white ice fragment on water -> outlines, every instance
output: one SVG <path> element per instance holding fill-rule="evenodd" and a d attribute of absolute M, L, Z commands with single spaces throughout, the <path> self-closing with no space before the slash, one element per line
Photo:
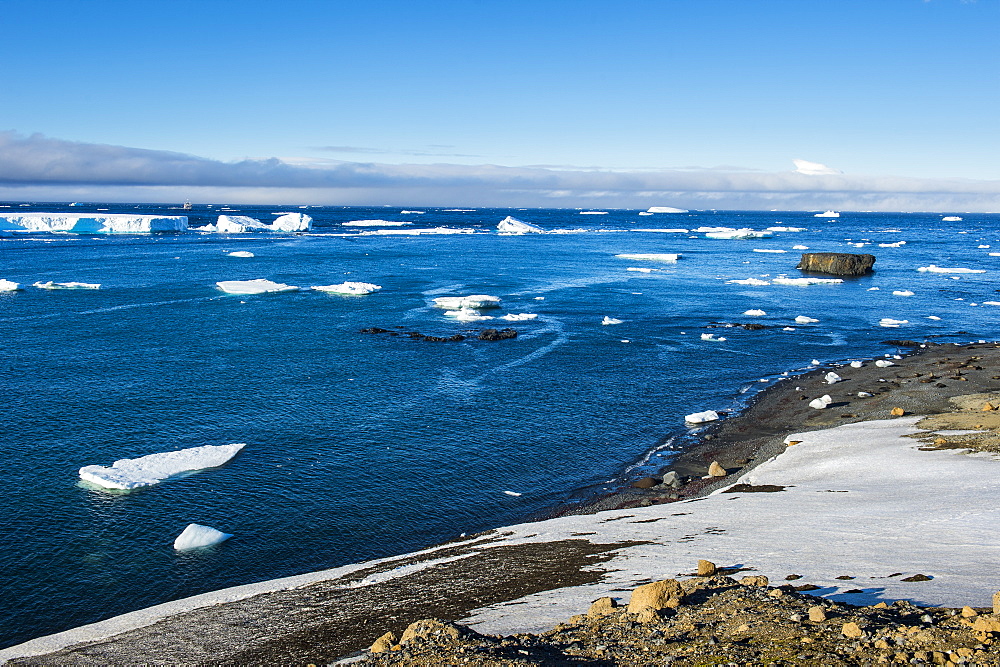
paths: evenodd
<path fill-rule="evenodd" d="M 859 242 L 853 243 L 855 242 L 849 242 L 848 245 L 859 248 L 869 245 L 863 242 Z"/>
<path fill-rule="evenodd" d="M 308 215 L 300 213 L 285 213 L 274 220 L 270 226 L 273 231 L 292 232 L 308 231 L 312 229 L 313 219 Z"/>
<path fill-rule="evenodd" d="M 525 321 L 532 320 L 537 318 L 537 314 L 531 313 L 512 313 L 504 315 L 500 318 L 509 321 Z"/>
<path fill-rule="evenodd" d="M 821 362 L 817 359 L 813 359 L 812 361 L 811 359 L 810 365 L 817 366 L 821 364 Z"/>
<path fill-rule="evenodd" d="M 743 315 L 752 316 L 765 316 L 768 314 L 764 311 L 759 309 L 749 309 L 751 310 L 744 311 Z"/>
<path fill-rule="evenodd" d="M 422 214 L 426 213 L 424 211 L 416 210 L 403 210 L 399 213 L 402 214 Z"/>
<path fill-rule="evenodd" d="M 184 231 L 188 229 L 188 216 L 167 216 L 116 214 L 80 214 L 46 213 L 39 212 L 19 215 L 0 216 L 0 230 L 23 232 L 60 232 L 94 234 L 131 233 L 146 233 Z"/>
<path fill-rule="evenodd" d="M 682 256 L 678 253 L 641 253 L 637 254 L 633 253 L 621 253 L 614 256 L 618 258 L 635 260 L 640 261 L 652 261 L 675 262 Z"/>
<path fill-rule="evenodd" d="M 824 409 L 829 406 L 832 402 L 832 398 L 828 395 L 824 395 L 809 402 L 808 406 L 817 409 Z"/>
<path fill-rule="evenodd" d="M 840 377 L 837 373 L 830 371 L 823 377 L 827 384 L 833 384 L 842 380 L 841 375 Z"/>
<path fill-rule="evenodd" d="M 962 217 L 958 216 L 944 216 L 943 218 L 942 216 L 942 221 L 950 221 L 948 222 L 957 221 L 962 221 L 963 219 Z"/>
<path fill-rule="evenodd" d="M 214 528 L 198 524 L 191 523 L 181 532 L 175 540 L 173 546 L 174 550 L 185 550 L 216 545 L 232 537 L 232 534 L 224 533 Z"/>
<path fill-rule="evenodd" d="M 786 331 L 794 331 L 797 330 L 793 327 L 785 327 L 781 330 Z"/>
<path fill-rule="evenodd" d="M 335 284 L 323 286 L 311 286 L 312 290 L 343 295 L 368 295 L 383 288 L 379 285 L 362 282 L 352 282 L 348 281 L 340 284 Z"/>
<path fill-rule="evenodd" d="M 254 253 L 247 251 L 236 251 L 228 253 L 228 256 L 234 257 L 245 258 L 251 258 L 255 257 Z"/>
<path fill-rule="evenodd" d="M 978 249 L 989 249 L 992 247 L 989 245 L 980 245 L 979 244 Z"/>
<path fill-rule="evenodd" d="M 1000 252 L 992 252 L 987 254 L 990 256 L 999 257 L 1000 257 Z"/>
<path fill-rule="evenodd" d="M 705 422 L 714 421 L 719 419 L 719 414 L 713 410 L 707 410 L 700 412 L 690 414 L 685 417 L 685 422 L 692 424 L 705 423 Z"/>
<path fill-rule="evenodd" d="M 1000 306 L 1000 302 L 996 301 L 985 301 L 981 303 L 983 304 L 981 305 Z"/>
<path fill-rule="evenodd" d="M 496 226 L 499 232 L 511 234 L 541 233 L 545 231 L 540 227 L 526 223 L 511 216 L 507 216 Z"/>
<path fill-rule="evenodd" d="M 43 282 L 39 281 L 34 283 L 33 286 L 40 289 L 53 290 L 94 289 L 99 289 L 101 284 L 86 283 L 80 282 L 57 282 L 49 281 Z"/>
<path fill-rule="evenodd" d="M 541 301 L 545 299 L 546 298 L 542 296 L 541 296 L 534 297 L 534 300 L 539 301 Z"/>
<path fill-rule="evenodd" d="M 640 211 L 638 214 L 638 215 L 643 216 L 648 216 L 653 215 L 653 214 L 647 211 Z"/>
<path fill-rule="evenodd" d="M 914 292 L 907 290 L 895 290 L 891 293 L 896 296 L 903 296 L 905 297 L 914 296 Z"/>
<path fill-rule="evenodd" d="M 774 234 L 769 231 L 759 231 L 747 228 L 742 228 L 738 229 L 729 229 L 717 231 L 711 231 L 704 234 L 706 238 L 727 240 L 742 239 L 752 239 L 769 237 Z"/>
<path fill-rule="evenodd" d="M 939 267 L 932 264 L 926 267 L 920 267 L 916 270 L 920 272 L 926 272 L 944 274 L 972 274 L 985 273 L 985 269 L 976 269 L 956 267 L 952 268 Z"/>
<path fill-rule="evenodd" d="M 727 340 L 725 337 L 717 336 L 712 333 L 704 333 L 700 335 L 701 340 L 708 341 L 719 342 L 723 342 Z"/>
<path fill-rule="evenodd" d="M 603 325 L 615 325 L 623 323 L 623 320 L 612 318 L 608 316 L 604 316 L 604 317 L 601 323 Z"/>
<path fill-rule="evenodd" d="M 793 245 L 793 250 L 808 250 L 810 246 L 800 245 L 795 245 L 794 247 Z"/>
<path fill-rule="evenodd" d="M 609 213 L 606 211 L 580 211 L 579 214 L 584 215 L 606 215 Z"/>
<path fill-rule="evenodd" d="M 629 267 L 625 270 L 632 272 L 651 273 L 657 269 L 645 267 Z"/>
<path fill-rule="evenodd" d="M 647 209 L 647 213 L 687 213 L 689 210 L 677 208 L 665 206 L 655 206 Z"/>
<path fill-rule="evenodd" d="M 868 291 L 880 291 L 880 288 L 878 287 L 872 287 L 867 290 Z"/>
<path fill-rule="evenodd" d="M 802 232 L 807 230 L 805 228 L 782 226 L 773 226 L 765 228 L 769 231 L 780 232 Z"/>
<path fill-rule="evenodd" d="M 821 213 L 814 214 L 814 217 L 821 218 L 839 218 L 841 213 L 829 210 Z"/>
<path fill-rule="evenodd" d="M 906 244 L 906 241 L 900 241 L 893 243 L 880 243 L 878 247 L 889 248 L 896 248 L 901 247 Z"/>
<path fill-rule="evenodd" d="M 372 227 L 376 227 L 380 226 L 391 227 L 404 226 L 414 224 L 410 221 L 392 221 L 377 219 L 366 219 L 364 220 L 355 220 L 342 223 L 343 226 Z"/>
<path fill-rule="evenodd" d="M 20 285 L 19 283 L 4 279 L 0 279 L 0 291 L 17 291 L 21 289 Z"/>
<path fill-rule="evenodd" d="M 898 320 L 890 318 L 883 318 L 879 321 L 879 325 L 885 327 L 894 328 L 898 327 L 903 324 L 908 324 L 908 320 Z"/>
<path fill-rule="evenodd" d="M 225 445 L 208 445 L 168 452 L 152 454 L 132 459 L 119 459 L 110 466 L 91 465 L 80 468 L 79 475 L 81 479 L 106 488 L 126 490 L 157 484 L 167 478 L 184 472 L 220 466 L 228 461 L 246 445 L 246 443 L 234 443 Z"/>
<path fill-rule="evenodd" d="M 503 493 L 510 496 L 515 497 L 519 497 L 523 494 L 522 493 L 506 490 Z"/>
<path fill-rule="evenodd" d="M 859 368 L 863 367 L 863 362 L 861 361 L 852 361 L 849 365 L 853 368 Z"/>
<path fill-rule="evenodd" d="M 785 253 L 788 251 L 781 249 L 754 249 L 751 251 L 758 253 L 769 253 L 776 254 Z"/>
<path fill-rule="evenodd" d="M 759 278 L 748 278 L 744 280 L 727 280 L 726 283 L 728 285 L 752 285 L 757 286 L 770 285 L 771 283 L 766 280 L 762 280 Z"/>
<path fill-rule="evenodd" d="M 807 278 L 789 278 L 782 276 L 773 279 L 773 284 L 797 286 L 822 285 L 830 285 L 843 283 L 842 279 Z"/>
<path fill-rule="evenodd" d="M 795 318 L 795 322 L 801 324 L 815 323 L 820 320 L 806 316 L 800 315 Z"/>
<path fill-rule="evenodd" d="M 499 297 L 488 295 L 467 295 L 469 296 L 445 297 L 439 297 L 434 299 L 434 306 L 448 310 L 476 309 L 499 308 L 501 299 Z"/>
<path fill-rule="evenodd" d="M 272 293 L 298 291 L 300 287 L 275 282 L 265 279 L 252 279 L 254 280 L 236 281 L 220 281 L 216 283 L 217 287 L 222 291 L 233 294 L 253 294 Z"/>
<path fill-rule="evenodd" d="M 890 367 L 895 365 L 895 363 L 891 361 L 883 359 L 879 359 L 874 362 L 877 367 L 882 368 Z"/>
<path fill-rule="evenodd" d="M 453 309 L 447 310 L 444 314 L 445 316 L 454 318 L 461 322 L 469 322 L 489 320 L 494 319 L 492 316 L 487 316 L 483 315 L 477 310 L 470 308 L 462 308 L 460 309 Z"/>

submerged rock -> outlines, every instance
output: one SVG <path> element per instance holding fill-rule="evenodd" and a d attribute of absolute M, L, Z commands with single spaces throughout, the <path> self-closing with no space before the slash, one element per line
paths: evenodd
<path fill-rule="evenodd" d="M 518 334 L 516 330 L 511 328 L 499 329 L 486 329 L 481 332 L 478 337 L 479 340 L 490 341 L 496 341 L 516 338 Z"/>
<path fill-rule="evenodd" d="M 830 253 L 803 253 L 799 265 L 795 268 L 805 271 L 835 275 L 858 276 L 870 273 L 876 260 L 875 256 L 870 254 Z"/>

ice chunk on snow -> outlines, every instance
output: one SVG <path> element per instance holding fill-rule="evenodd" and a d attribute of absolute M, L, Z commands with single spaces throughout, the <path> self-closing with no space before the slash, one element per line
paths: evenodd
<path fill-rule="evenodd" d="M 986 271 L 982 269 L 978 269 L 962 268 L 958 267 L 954 268 L 948 268 L 940 267 L 932 264 L 926 267 L 920 267 L 916 270 L 920 272 L 927 272 L 945 274 L 962 274 L 985 273 Z"/>
<path fill-rule="evenodd" d="M 91 234 L 120 233 L 146 233 L 184 231 L 188 229 L 188 218 L 184 216 L 167 216 L 116 214 L 82 214 L 40 213 L 0 216 L 0 229 L 27 232 L 65 232 Z"/>
<path fill-rule="evenodd" d="M 832 402 L 832 398 L 828 395 L 824 395 L 809 402 L 809 406 L 815 409 L 824 409 L 829 406 Z"/>
<path fill-rule="evenodd" d="M 491 316 L 486 316 L 481 314 L 476 310 L 469 308 L 462 308 L 458 309 L 449 310 L 444 313 L 447 317 L 452 317 L 461 322 L 471 322 L 495 319 Z"/>
<path fill-rule="evenodd" d="M 86 283 L 80 282 L 57 282 L 49 281 L 43 282 L 39 281 L 34 283 L 33 286 L 40 289 L 54 290 L 73 289 L 99 289 L 101 284 Z"/>
<path fill-rule="evenodd" d="M 789 278 L 781 276 L 773 279 L 773 284 L 798 286 L 819 285 L 830 285 L 843 283 L 842 279 L 807 278 Z"/>
<path fill-rule="evenodd" d="M 525 321 L 532 320 L 537 318 L 537 314 L 531 313 L 510 313 L 499 318 L 509 321 Z"/>
<path fill-rule="evenodd" d="M 298 291 L 300 287 L 275 282 L 265 279 L 254 279 L 243 281 L 220 281 L 216 283 L 219 289 L 228 293 L 245 295 L 278 292 Z"/>
<path fill-rule="evenodd" d="M 508 216 L 497 225 L 498 232 L 513 234 L 538 233 L 545 232 L 540 227 L 526 223 L 511 216 Z"/>
<path fill-rule="evenodd" d="M 313 220 L 310 216 L 300 213 L 285 213 L 274 220 L 270 227 L 272 231 L 293 232 L 308 231 L 312 229 Z"/>
<path fill-rule="evenodd" d="M 345 283 L 322 286 L 312 286 L 311 289 L 313 290 L 344 295 L 367 295 L 383 288 L 379 285 L 362 282 L 348 282 L 343 282 Z"/>
<path fill-rule="evenodd" d="M 647 213 L 686 213 L 690 211 L 678 208 L 663 206 L 655 206 L 647 209 Z"/>
<path fill-rule="evenodd" d="M 450 310 L 473 309 L 499 308 L 501 299 L 499 297 L 487 295 L 468 295 L 470 296 L 448 297 L 439 297 L 434 299 L 434 305 L 439 308 Z"/>
<path fill-rule="evenodd" d="M 956 216 L 944 216 L 941 221 L 963 221 L 962 217 Z"/>
<path fill-rule="evenodd" d="M 765 311 L 758 309 L 751 309 L 744 312 L 743 315 L 752 316 L 764 316 L 767 314 Z"/>
<path fill-rule="evenodd" d="M 723 342 L 727 340 L 725 337 L 717 336 L 712 333 L 702 333 L 701 336 L 701 340 L 708 341 L 719 342 Z"/>
<path fill-rule="evenodd" d="M 824 378 L 827 384 L 833 384 L 842 380 L 841 376 L 836 373 L 831 371 L 826 374 Z"/>
<path fill-rule="evenodd" d="M 345 226 L 371 227 L 378 226 L 388 226 L 392 227 L 399 226 L 404 226 L 414 224 L 410 221 L 392 221 L 377 219 L 368 219 L 364 220 L 357 220 L 341 223 Z"/>
<path fill-rule="evenodd" d="M 682 256 L 678 253 L 647 253 L 645 254 L 624 253 L 620 254 L 616 254 L 615 257 L 624 259 L 628 259 L 642 261 L 652 261 L 675 262 Z"/>
<path fill-rule="evenodd" d="M 898 327 L 903 324 L 908 324 L 908 320 L 897 320 L 890 318 L 883 318 L 879 321 L 879 325 L 885 327 L 894 328 Z"/>
<path fill-rule="evenodd" d="M 747 278 L 749 279 L 737 280 L 730 280 L 725 282 L 728 284 L 737 284 L 757 286 L 766 286 L 772 284 L 768 281 L 755 278 Z"/>
<path fill-rule="evenodd" d="M 795 322 L 801 324 L 805 324 L 818 322 L 820 320 L 802 315 L 800 315 L 795 318 Z"/>
<path fill-rule="evenodd" d="M 714 421 L 719 419 L 719 414 L 713 410 L 708 410 L 699 412 L 688 415 L 685 418 L 685 422 L 692 424 L 704 423 L 710 421 Z"/>
<path fill-rule="evenodd" d="M 0 279 L 0 291 L 17 291 L 21 289 L 20 284 L 16 282 L 11 281 L 4 279 Z"/>
<path fill-rule="evenodd" d="M 906 297 L 910 296 L 914 296 L 914 292 L 907 290 L 895 290 L 891 293 L 896 296 L 902 296 Z"/>
<path fill-rule="evenodd" d="M 832 210 L 828 210 L 821 213 L 814 214 L 814 217 L 821 218 L 839 218 L 841 213 Z"/>
<path fill-rule="evenodd" d="M 247 251 L 235 251 L 228 253 L 228 256 L 243 258 L 251 258 L 255 257 L 254 253 Z"/>
<path fill-rule="evenodd" d="M 600 324 L 605 325 L 615 325 L 623 323 L 623 320 L 618 319 L 609 317 L 610 316 L 605 316 Z"/>
<path fill-rule="evenodd" d="M 213 528 L 198 524 L 192 523 L 187 526 L 175 540 L 173 546 L 175 550 L 184 550 L 215 545 L 220 543 L 232 537 L 232 534 L 224 533 Z"/>
<path fill-rule="evenodd" d="M 228 461 L 246 445 L 246 443 L 234 443 L 225 445 L 208 445 L 168 452 L 147 455 L 133 459 L 123 459 L 115 461 L 111 466 L 90 465 L 80 468 L 79 475 L 81 479 L 106 488 L 127 490 L 156 484 L 169 477 L 185 472 L 220 466 Z"/>
<path fill-rule="evenodd" d="M 739 229 L 730 229 L 722 231 L 712 231 L 705 233 L 705 238 L 718 239 L 751 239 L 769 237 L 774 234 L 769 231 L 758 231 L 746 228 Z"/>

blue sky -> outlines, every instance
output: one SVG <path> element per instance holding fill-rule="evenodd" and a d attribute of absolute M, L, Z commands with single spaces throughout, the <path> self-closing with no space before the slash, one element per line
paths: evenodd
<path fill-rule="evenodd" d="M 624 206 L 670 204 L 754 207 L 959 208 L 1000 209 L 1000 0 L 852 0 L 434 1 L 100 1 L 0 0 L 5 39 L 0 58 L 0 198 L 176 199 L 278 202 Z M 794 174 L 793 158 L 829 165 L 830 174 Z M 268 188 L 269 169 L 281 171 Z"/>

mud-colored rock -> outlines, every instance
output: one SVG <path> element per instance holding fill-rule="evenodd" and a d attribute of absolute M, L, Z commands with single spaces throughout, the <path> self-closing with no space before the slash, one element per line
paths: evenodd
<path fill-rule="evenodd" d="M 643 609 L 647 607 L 657 610 L 667 608 L 676 608 L 681 604 L 684 594 L 679 582 L 674 579 L 667 579 L 637 587 L 631 595 L 628 607 L 628 613 L 638 613 Z"/>
<path fill-rule="evenodd" d="M 712 576 L 716 574 L 717 570 L 716 564 L 707 560 L 699 560 L 697 564 L 697 576 Z"/>
<path fill-rule="evenodd" d="M 816 605 L 809 608 L 808 613 L 809 620 L 813 622 L 822 622 L 827 620 L 826 610 L 821 606 Z"/>
<path fill-rule="evenodd" d="M 889 413 L 893 416 L 903 416 L 905 413 L 904 409 L 899 407 L 894 407 Z"/>
<path fill-rule="evenodd" d="M 863 635 L 863 631 L 856 622 L 848 622 L 843 625 L 842 629 L 842 633 L 845 637 L 852 638 L 861 638 Z"/>
<path fill-rule="evenodd" d="M 397 645 L 397 637 L 394 633 L 390 631 L 379 637 L 370 647 L 369 651 L 373 653 L 381 653 L 390 650 L 393 646 Z"/>
<path fill-rule="evenodd" d="M 964 606 L 961 611 L 961 615 L 966 618 L 970 618 L 978 616 L 978 612 L 974 609 L 968 606 Z"/>
<path fill-rule="evenodd" d="M 768 577 L 761 575 L 749 575 L 741 578 L 739 582 L 743 586 L 767 587 L 769 583 Z"/>
<path fill-rule="evenodd" d="M 716 461 L 712 461 L 711 465 L 709 466 L 708 473 L 710 476 L 717 477 L 725 477 L 727 474 L 725 469 Z"/>
<path fill-rule="evenodd" d="M 799 263 L 797 269 L 809 272 L 848 276 L 858 276 L 870 273 L 876 260 L 875 256 L 870 254 L 830 253 L 803 253 Z"/>
<path fill-rule="evenodd" d="M 976 618 L 973 624 L 973 630 L 980 633 L 1000 633 L 1000 619 L 980 616 Z"/>
<path fill-rule="evenodd" d="M 444 639 L 457 640 L 464 636 L 476 633 L 468 628 L 449 622 L 443 622 L 436 619 L 423 619 L 410 624 L 405 630 L 400 640 L 401 645 L 416 638 L 425 639 L 433 639 L 437 641 Z"/>
<path fill-rule="evenodd" d="M 613 613 L 617 610 L 618 606 L 617 602 L 612 597 L 602 597 L 593 602 L 587 612 L 587 616 L 591 618 L 596 618 Z"/>
<path fill-rule="evenodd" d="M 994 593 L 992 600 L 993 612 L 995 614 L 1000 614 L 1000 591 Z"/>

